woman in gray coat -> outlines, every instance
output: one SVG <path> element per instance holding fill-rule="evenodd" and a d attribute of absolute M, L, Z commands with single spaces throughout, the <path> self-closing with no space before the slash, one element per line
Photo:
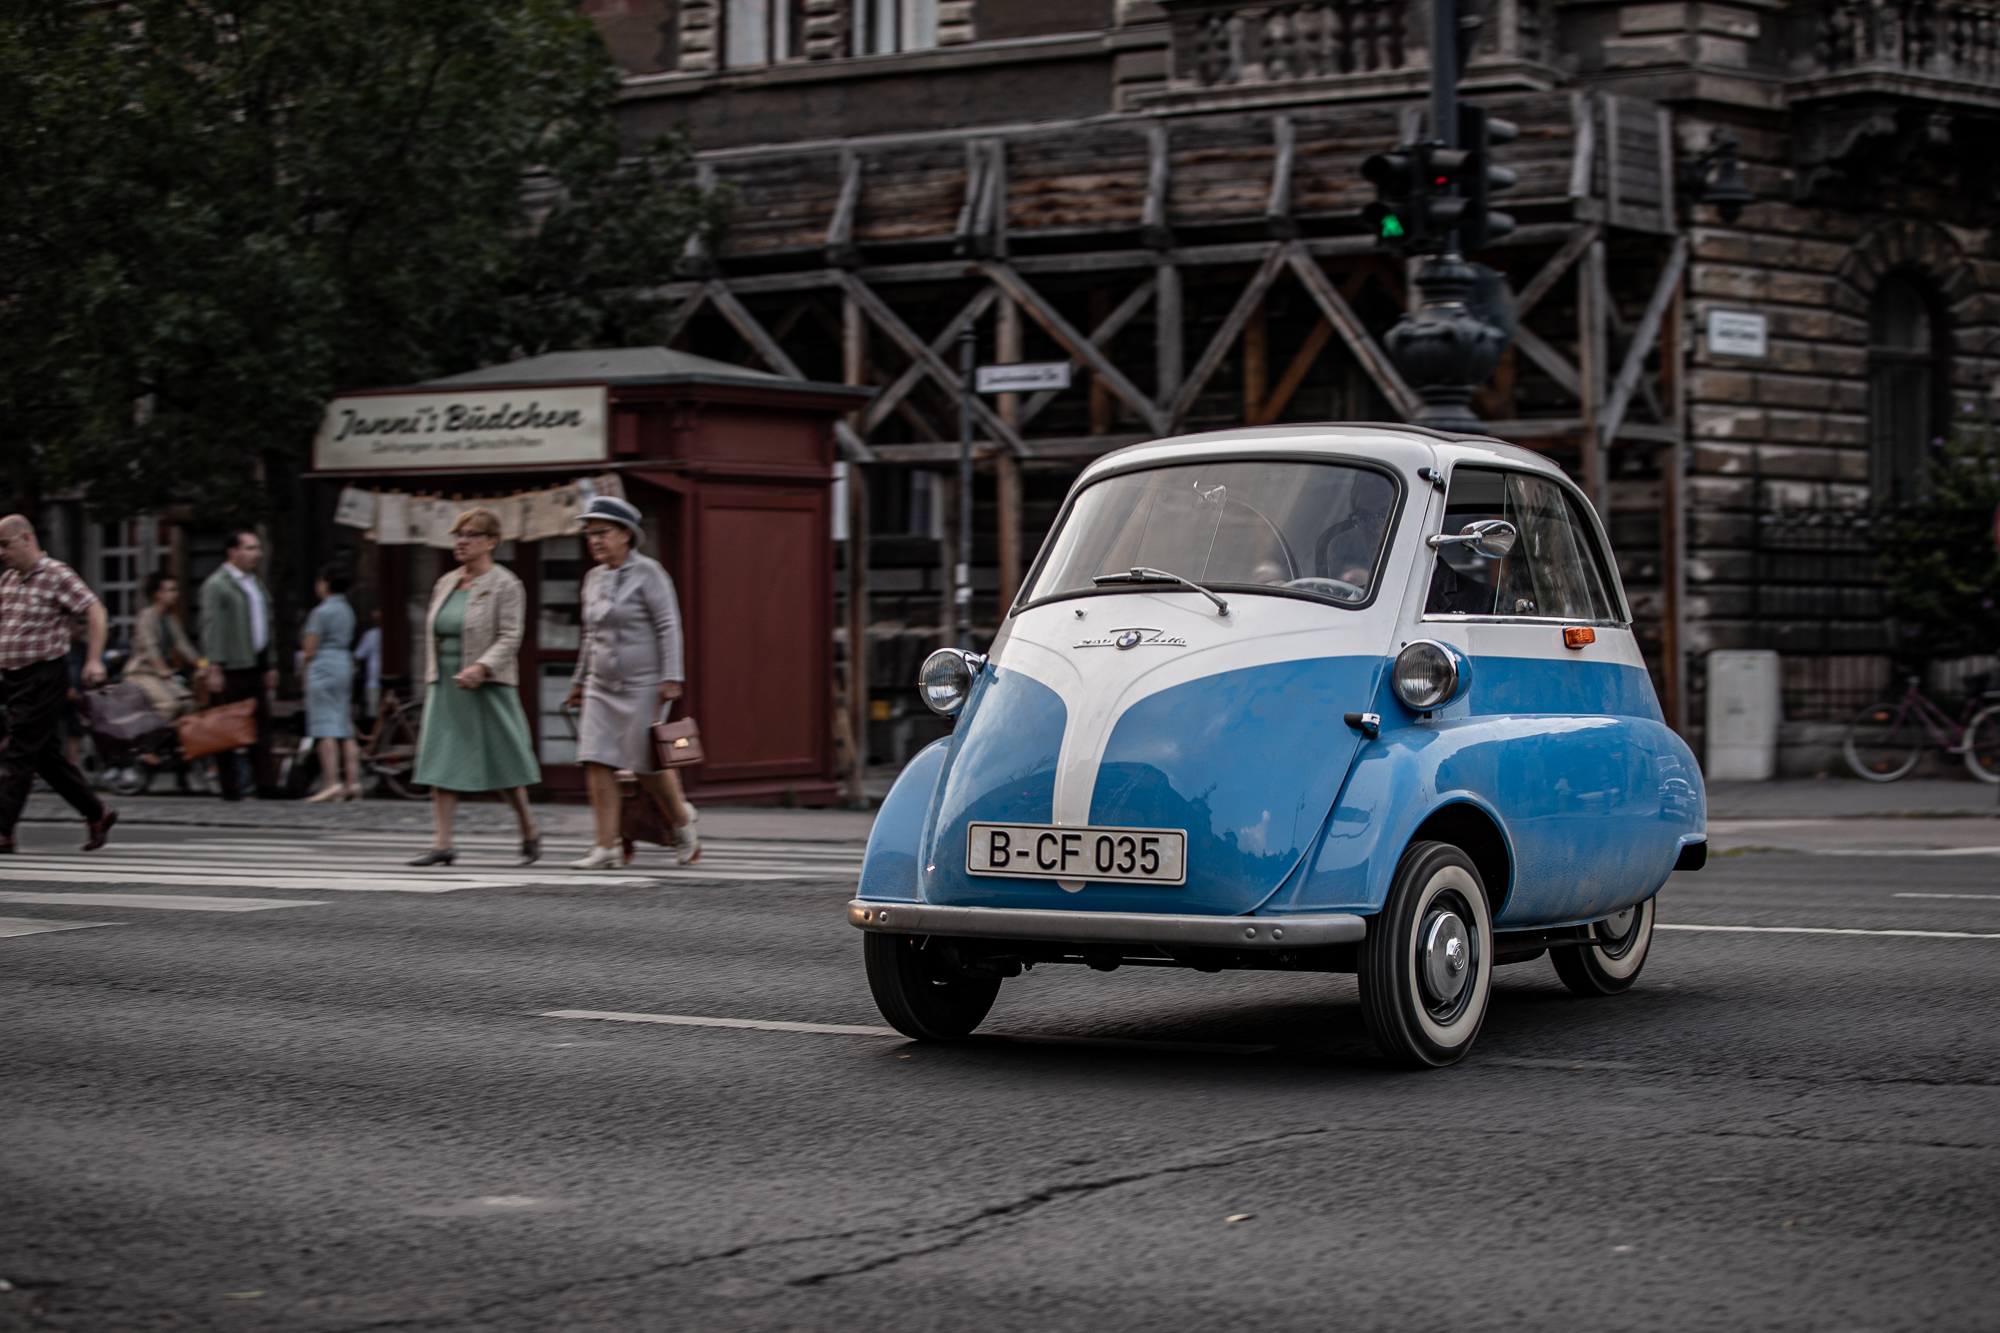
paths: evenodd
<path fill-rule="evenodd" d="M 656 767 L 649 728 L 669 703 L 682 695 L 684 677 L 680 617 L 673 582 L 660 563 L 638 551 L 641 515 L 635 507 L 615 496 L 594 496 L 582 514 L 584 540 L 596 563 L 582 583 L 582 645 L 566 704 L 580 708 L 578 759 L 584 764 L 596 833 L 591 853 L 571 865 L 582 870 L 622 866 L 619 769 L 630 769 L 676 830 L 676 861 L 689 865 L 700 858 L 700 844 L 694 828 L 697 812 L 685 799 L 676 773 Z"/>

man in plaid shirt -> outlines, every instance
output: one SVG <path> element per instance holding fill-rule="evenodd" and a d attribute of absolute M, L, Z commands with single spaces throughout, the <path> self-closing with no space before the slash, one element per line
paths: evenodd
<path fill-rule="evenodd" d="M 82 672 L 86 687 L 102 684 L 106 674 L 102 663 L 107 621 L 103 605 L 71 568 L 43 554 L 30 521 L 18 514 L 0 518 L 0 647 L 0 703 L 5 709 L 7 729 L 0 751 L 0 853 L 15 852 L 13 833 L 37 773 L 89 822 L 85 851 L 103 846 L 118 815 L 99 800 L 84 777 L 62 751 L 57 720 L 66 704 L 70 682 L 66 660 L 73 618 L 84 614 L 88 621 L 88 656 Z"/>

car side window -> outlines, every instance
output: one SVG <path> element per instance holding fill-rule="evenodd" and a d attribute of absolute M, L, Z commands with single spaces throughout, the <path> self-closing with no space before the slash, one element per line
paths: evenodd
<path fill-rule="evenodd" d="M 1526 473 L 1461 467 L 1453 473 L 1442 532 L 1454 536 L 1476 521 L 1498 519 L 1513 525 L 1518 535 L 1512 550 L 1500 558 L 1481 555 L 1467 542 L 1440 547 L 1425 609 L 1425 613 L 1609 621 L 1618 616 L 1589 524 L 1575 500 L 1557 483 Z"/>

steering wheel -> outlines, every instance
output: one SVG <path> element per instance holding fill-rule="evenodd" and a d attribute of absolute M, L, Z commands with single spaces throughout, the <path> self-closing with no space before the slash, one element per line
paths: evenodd
<path fill-rule="evenodd" d="M 1325 577 L 1310 576 L 1289 580 L 1282 586 L 1333 597 L 1339 600 L 1356 602 L 1366 599 L 1366 590 L 1346 581 Z"/>

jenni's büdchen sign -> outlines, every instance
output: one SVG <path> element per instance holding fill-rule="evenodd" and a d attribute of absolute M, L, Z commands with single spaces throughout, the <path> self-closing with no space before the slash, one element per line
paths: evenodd
<path fill-rule="evenodd" d="M 315 440 L 314 463 L 318 471 L 380 471 L 410 468 L 509 466 L 600 462 L 607 458 L 607 388 L 601 386 L 402 393 L 340 397 L 331 402 Z"/>

